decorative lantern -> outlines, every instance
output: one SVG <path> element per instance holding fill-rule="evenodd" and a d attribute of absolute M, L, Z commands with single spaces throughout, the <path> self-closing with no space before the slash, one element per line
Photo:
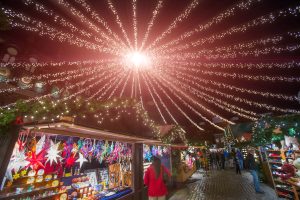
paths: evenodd
<path fill-rule="evenodd" d="M 35 83 L 34 88 L 35 92 L 39 93 L 43 93 L 45 91 L 44 84 L 42 81 L 39 81 Z"/>
<path fill-rule="evenodd" d="M 1 68 L 0 69 L 0 82 L 5 82 L 9 77 L 11 73 L 9 69 L 5 67 Z"/>
<path fill-rule="evenodd" d="M 31 79 L 30 77 L 23 77 L 20 79 L 18 84 L 21 89 L 26 89 L 30 87 Z"/>
<path fill-rule="evenodd" d="M 51 90 L 51 96 L 54 98 L 59 98 L 60 96 L 60 88 L 57 86 L 53 86 Z"/>

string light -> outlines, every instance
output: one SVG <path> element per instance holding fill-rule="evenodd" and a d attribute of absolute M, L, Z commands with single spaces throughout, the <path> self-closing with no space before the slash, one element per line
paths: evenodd
<path fill-rule="evenodd" d="M 299 12 L 299 6 L 297 6 L 290 8 L 282 9 L 276 12 L 272 12 L 268 14 L 254 19 L 244 24 L 236 26 L 234 26 L 223 32 L 206 37 L 203 38 L 196 41 L 192 41 L 186 44 L 185 47 L 180 49 L 181 51 L 190 48 L 194 48 L 201 45 L 205 44 L 206 42 L 211 43 L 215 42 L 216 40 L 220 40 L 225 38 L 226 36 L 231 35 L 235 33 L 242 32 L 246 32 L 248 29 L 253 28 L 257 26 L 262 25 L 269 23 L 269 24 L 273 23 L 279 18 L 289 16 L 294 16 L 294 17 L 298 16 Z M 175 48 L 177 47 L 172 47 Z"/>
<path fill-rule="evenodd" d="M 106 21 L 101 17 L 100 17 L 96 11 L 92 9 L 90 5 L 85 1 L 87 0 L 75 0 L 78 4 L 84 8 L 87 14 L 91 14 L 89 15 L 94 19 L 106 29 L 110 35 L 114 35 L 113 36 L 119 43 L 120 44 L 125 48 L 126 48 L 126 46 L 123 41 L 119 38 L 117 34 L 111 30 L 111 29 L 108 25 Z"/>
<path fill-rule="evenodd" d="M 96 25 L 87 18 L 85 16 L 82 12 L 77 9 L 67 2 L 63 0 L 59 0 L 58 3 L 59 4 L 69 10 L 72 15 L 79 19 L 82 23 L 87 25 L 89 29 L 91 29 L 92 30 L 101 35 L 100 36 L 106 41 L 100 40 L 108 45 L 106 46 L 109 47 L 113 44 L 117 47 L 118 47 L 118 43 L 107 35 L 106 33 L 99 28 L 100 27 Z M 115 49 L 118 50 L 118 48 Z"/>
<path fill-rule="evenodd" d="M 138 38 L 136 37 L 138 37 L 137 22 L 137 0 L 132 0 L 133 15 L 132 19 L 133 17 L 133 23 L 134 41 L 135 49 L 136 51 L 138 47 L 136 46 L 138 46 L 137 42 Z"/>
<path fill-rule="evenodd" d="M 142 75 L 143 78 L 149 93 L 158 111 L 161 117 L 165 124 L 167 124 L 167 123 L 158 105 L 150 89 L 148 82 L 145 78 L 143 74 Z"/>
<path fill-rule="evenodd" d="M 185 32 L 177 38 L 166 44 L 162 45 L 159 47 L 155 49 L 153 49 L 153 51 L 157 51 L 160 50 L 165 49 L 181 42 L 197 33 L 199 33 L 205 30 L 206 30 L 212 26 L 222 22 L 224 20 L 235 15 L 239 10 L 247 10 L 254 4 L 258 2 L 261 2 L 261 0 L 248 0 L 240 2 L 239 2 L 230 8 L 226 10 L 218 15 L 212 18 L 211 20 L 204 24 L 199 24 L 194 30 Z"/>
<path fill-rule="evenodd" d="M 265 92 L 243 88 L 238 87 L 230 85 L 224 83 L 218 82 L 208 79 L 204 79 L 197 76 L 190 75 L 186 73 L 183 73 L 179 71 L 175 71 L 177 72 L 172 74 L 176 76 L 176 77 L 182 78 L 183 80 L 188 79 L 193 79 L 202 83 L 204 83 L 207 85 L 213 85 L 218 87 L 222 89 L 228 89 L 233 90 L 237 92 L 247 93 L 253 95 L 258 95 L 269 98 L 268 97 L 286 100 L 292 101 L 296 101 L 298 100 L 296 96 L 291 96 L 278 93 Z M 168 71 L 169 74 L 172 71 Z M 177 76 L 178 75 L 183 75 L 181 76 Z"/>
<path fill-rule="evenodd" d="M 178 95 L 177 94 L 174 90 L 162 83 L 162 78 L 160 78 L 160 83 L 169 89 L 172 93 L 175 96 L 186 106 L 190 109 L 200 117 L 207 122 L 218 129 L 223 131 L 224 129 L 221 127 L 217 125 L 205 117 L 199 112 L 195 109 Z M 195 103 L 200 107 L 208 112 L 209 112 L 214 115 L 219 117 L 219 118 L 228 122 L 231 124 L 235 124 L 233 123 L 210 111 L 200 104 L 195 101 L 192 100 L 189 96 L 185 94 L 181 91 L 179 90 L 175 90 L 177 91 L 184 95 L 184 96 L 190 100 L 191 100 Z M 156 78 L 158 78 L 157 75 Z M 195 125 L 194 122 L 193 124 Z M 170 84 L 169 86 L 171 86 Z"/>
<path fill-rule="evenodd" d="M 115 92 L 119 87 L 123 81 L 126 77 L 126 73 L 128 73 L 128 78 L 130 73 L 125 71 L 123 75 L 120 79 L 119 81 L 114 88 L 111 93 L 108 97 L 107 99 L 111 99 L 113 96 Z"/>
<path fill-rule="evenodd" d="M 149 34 L 154 24 L 156 18 L 163 5 L 163 0 L 158 0 L 158 3 L 155 8 L 153 12 L 152 11 L 152 15 L 151 19 L 148 24 L 146 32 L 141 45 L 140 50 L 142 50 L 149 36 Z"/>
<path fill-rule="evenodd" d="M 124 84 L 123 83 L 123 87 L 120 93 L 119 97 L 121 98 L 123 95 L 125 89 L 128 83 L 129 79 L 132 74 L 132 70 L 131 72 L 129 72 L 128 76 Z"/>
<path fill-rule="evenodd" d="M 238 115 L 251 120 L 256 120 L 258 116 L 258 114 L 252 111 L 249 111 L 234 105 L 230 104 L 222 99 L 216 98 L 206 93 L 195 89 L 189 85 L 179 81 L 179 80 L 172 79 L 174 84 L 178 85 L 182 88 L 186 90 L 200 98 L 205 101 L 213 104 L 218 107 L 219 107 L 224 110 L 225 110 L 234 114 L 238 114 Z M 250 116 L 252 115 L 256 117 L 254 117 Z M 245 113 L 247 114 L 242 114 Z"/>
<path fill-rule="evenodd" d="M 154 46 L 160 41 L 172 32 L 172 30 L 176 28 L 180 22 L 181 22 L 189 16 L 193 9 L 194 9 L 198 6 L 199 2 L 199 0 L 192 0 L 192 1 L 184 11 L 177 17 L 175 19 L 167 29 L 167 30 L 162 33 L 159 37 L 155 39 L 155 41 L 146 48 L 148 50 L 152 48 Z"/>
<path fill-rule="evenodd" d="M 112 55 L 116 55 L 120 54 L 116 51 L 98 44 L 95 44 L 83 39 L 82 39 L 71 33 L 64 32 L 48 25 L 47 23 L 37 20 L 35 20 L 21 13 L 17 13 L 9 9 L 2 8 L 2 11 L 9 17 L 8 20 L 12 27 L 16 27 L 24 29 L 28 31 L 34 32 L 38 32 L 40 36 L 47 36 L 52 40 L 56 39 L 57 41 L 62 42 L 66 42 L 72 45 L 75 45 L 79 47 L 84 47 L 91 50 L 96 50 L 100 52 L 109 53 L 114 54 Z M 18 20 L 22 20 L 19 23 Z"/>
<path fill-rule="evenodd" d="M 187 120 L 188 118 L 188 121 L 194 125 L 198 130 L 203 131 L 205 130 L 202 128 L 187 115 L 174 101 L 161 86 L 155 81 L 153 77 L 150 76 L 159 89 L 160 89 L 171 102 L 185 117 Z"/>
<path fill-rule="evenodd" d="M 113 14 L 114 14 L 116 23 L 117 23 L 123 34 L 123 36 L 124 36 L 127 43 L 131 50 L 133 50 L 132 46 L 130 42 L 126 32 L 121 21 L 119 16 L 111 0 L 107 0 L 108 5 Z"/>

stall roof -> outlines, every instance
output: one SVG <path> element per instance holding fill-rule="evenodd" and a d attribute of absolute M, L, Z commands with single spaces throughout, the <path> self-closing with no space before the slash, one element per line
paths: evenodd
<path fill-rule="evenodd" d="M 127 135 L 125 134 L 115 133 L 104 130 L 100 130 L 77 125 L 64 122 L 59 122 L 57 123 L 46 124 L 30 125 L 26 125 L 22 128 L 24 128 L 28 130 L 37 129 L 42 132 L 46 133 L 63 135 L 67 135 L 81 137 L 95 138 L 99 138 L 107 140 L 118 141 L 122 141 L 136 143 L 150 143 L 157 144 L 161 143 L 161 141 L 153 139 L 149 139 L 141 137 Z"/>

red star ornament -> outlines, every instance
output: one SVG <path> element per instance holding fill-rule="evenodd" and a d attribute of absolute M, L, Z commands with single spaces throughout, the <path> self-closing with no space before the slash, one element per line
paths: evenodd
<path fill-rule="evenodd" d="M 74 157 L 71 155 L 70 157 L 66 159 L 66 167 L 72 167 L 74 165 L 75 161 Z"/>
<path fill-rule="evenodd" d="M 40 168 L 45 168 L 44 163 L 43 165 L 44 157 L 44 151 L 46 150 L 42 150 L 40 153 L 36 154 L 35 152 L 31 152 L 31 156 L 30 154 L 26 160 L 30 162 L 28 166 L 26 167 L 30 167 L 34 170 L 38 170 Z"/>

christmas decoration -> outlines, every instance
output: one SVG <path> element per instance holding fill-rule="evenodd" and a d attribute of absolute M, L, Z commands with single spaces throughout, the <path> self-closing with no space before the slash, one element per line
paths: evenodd
<path fill-rule="evenodd" d="M 24 176 L 26 176 L 27 172 L 27 170 L 23 169 L 25 170 L 22 170 L 20 174 L 21 174 L 22 178 Z"/>
<path fill-rule="evenodd" d="M 39 81 L 35 83 L 34 86 L 34 90 L 38 93 L 43 93 L 45 91 L 44 84 L 42 81 Z"/>
<path fill-rule="evenodd" d="M 14 154 L 12 156 L 10 160 L 10 169 L 11 169 L 16 173 L 21 169 L 28 165 L 29 163 L 30 162 L 26 160 L 26 156 L 24 150 L 20 151 L 19 150 L 18 148 L 15 148 Z"/>
<path fill-rule="evenodd" d="M 66 159 L 66 168 L 69 168 L 73 166 L 75 162 L 75 159 L 73 155 L 72 155 Z"/>
<path fill-rule="evenodd" d="M 13 179 L 15 180 L 19 178 L 20 178 L 20 174 L 17 173 L 13 175 Z"/>
<path fill-rule="evenodd" d="M 0 68 L 0 82 L 5 82 L 9 77 L 11 73 L 9 69 L 5 67 L 4 68 Z"/>
<path fill-rule="evenodd" d="M 75 161 L 79 163 L 80 167 L 81 168 L 84 162 L 85 162 L 89 161 L 85 158 L 84 157 L 80 152 L 79 154 L 79 158 Z"/>
<path fill-rule="evenodd" d="M 45 157 L 47 158 L 46 163 L 49 162 L 50 162 L 50 164 L 51 166 L 53 162 L 58 163 L 58 159 L 63 158 L 58 154 L 62 151 L 58 150 L 60 143 L 61 142 L 59 142 L 55 144 L 54 144 L 52 140 L 50 141 L 51 145 L 50 143 L 50 148 L 48 149 L 47 154 Z"/>
<path fill-rule="evenodd" d="M 21 89 L 27 89 L 31 87 L 32 87 L 31 81 L 33 80 L 29 77 L 23 77 L 19 80 L 18 84 Z"/>
<path fill-rule="evenodd" d="M 44 151 L 46 150 L 41 150 L 37 155 L 36 152 L 29 152 L 29 155 L 26 160 L 29 161 L 29 165 L 28 163 L 27 167 L 31 167 L 34 170 L 38 170 L 40 168 L 45 168 L 44 163 L 43 165 L 44 157 Z"/>
<path fill-rule="evenodd" d="M 300 127 L 298 126 L 298 122 L 300 118 L 300 116 L 298 115 L 291 115 L 277 116 L 265 115 L 259 120 L 254 124 L 253 131 L 253 135 L 252 140 L 255 145 L 260 146 L 264 145 L 269 144 L 273 141 L 274 142 L 278 142 L 282 140 L 284 140 L 284 136 L 300 137 Z M 268 124 L 268 126 L 265 125 Z"/>
<path fill-rule="evenodd" d="M 36 154 L 38 154 L 42 151 L 45 144 L 45 139 L 46 139 L 44 134 L 36 144 L 35 150 Z"/>

